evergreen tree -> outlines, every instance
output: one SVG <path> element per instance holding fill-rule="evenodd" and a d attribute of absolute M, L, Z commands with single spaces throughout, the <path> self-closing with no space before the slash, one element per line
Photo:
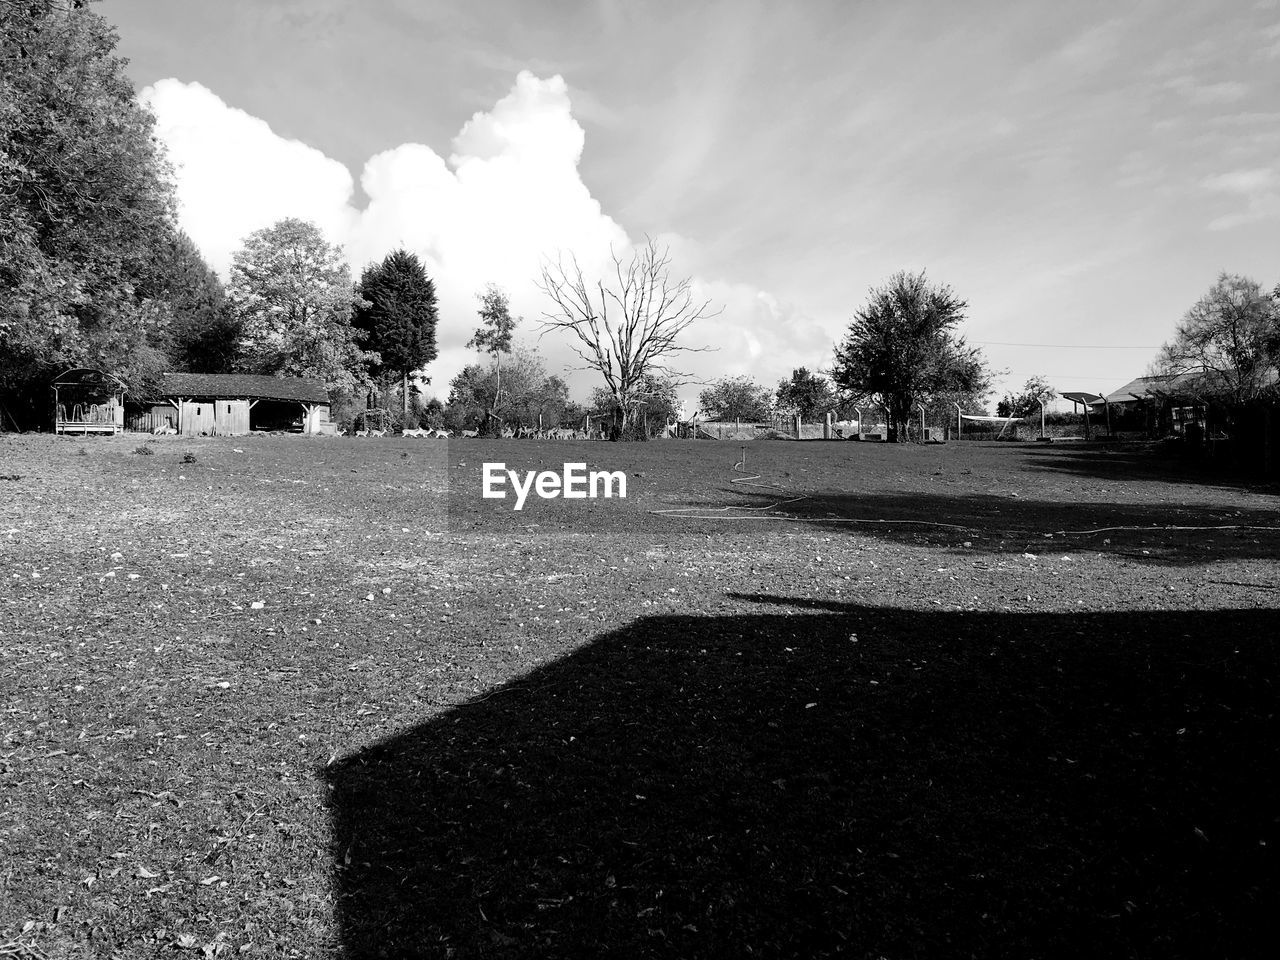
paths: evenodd
<path fill-rule="evenodd" d="M 378 353 L 381 358 L 371 371 L 374 375 L 395 374 L 402 380 L 404 411 L 408 414 L 410 397 L 409 376 L 436 358 L 437 297 L 434 284 L 417 256 L 400 248 L 387 255 L 381 263 L 365 267 L 357 292 L 363 302 L 354 312 L 352 324 L 364 333 L 366 347 Z"/>

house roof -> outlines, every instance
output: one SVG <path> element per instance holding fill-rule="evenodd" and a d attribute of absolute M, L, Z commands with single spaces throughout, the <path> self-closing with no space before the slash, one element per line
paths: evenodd
<path fill-rule="evenodd" d="M 1106 403 L 1123 403 L 1176 392 L 1179 387 L 1188 385 L 1198 377 L 1194 374 L 1164 375 L 1138 377 L 1114 391 L 1106 395 Z"/>
<path fill-rule="evenodd" d="M 296 401 L 308 403 L 329 403 L 328 391 L 322 382 L 310 379 L 237 374 L 164 373 L 161 379 L 160 393 L 168 397 L 190 397 L 235 398 Z"/>
<path fill-rule="evenodd" d="M 1123 403 L 1152 398 L 1198 399 L 1205 397 L 1229 395 L 1232 389 L 1232 383 L 1218 371 L 1209 370 L 1171 374 L 1139 377 L 1110 393 L 1105 398 L 1107 403 Z M 1263 372 L 1257 377 L 1256 388 L 1261 389 L 1273 387 L 1280 379 L 1280 372 L 1273 368 Z"/>

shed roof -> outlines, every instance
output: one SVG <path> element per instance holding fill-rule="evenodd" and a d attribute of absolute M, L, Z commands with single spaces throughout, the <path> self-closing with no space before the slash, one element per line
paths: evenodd
<path fill-rule="evenodd" d="M 100 387 L 119 392 L 125 390 L 125 385 L 123 381 L 111 374 L 92 368 L 77 367 L 68 369 L 57 376 L 50 384 L 55 387 L 70 386 Z"/>
<path fill-rule="evenodd" d="M 1109 403 L 1123 403 L 1169 393 L 1177 388 L 1179 379 L 1189 378 L 1193 375 L 1159 375 L 1138 377 L 1107 395 L 1105 400 Z"/>
<path fill-rule="evenodd" d="M 163 396 L 184 397 L 236 398 L 297 401 L 307 403 L 329 403 L 328 392 L 323 383 L 313 379 L 277 377 L 263 375 L 229 374 L 165 373 L 161 379 L 160 391 Z"/>

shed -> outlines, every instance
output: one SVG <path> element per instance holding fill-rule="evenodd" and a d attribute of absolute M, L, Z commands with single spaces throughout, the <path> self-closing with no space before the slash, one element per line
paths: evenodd
<path fill-rule="evenodd" d="M 124 431 L 124 383 L 113 375 L 92 368 L 72 368 L 59 375 L 51 383 L 54 399 L 56 433 L 115 434 Z"/>
<path fill-rule="evenodd" d="M 153 431 L 169 426 L 183 435 L 242 435 L 254 430 L 284 429 L 311 434 L 333 433 L 337 430 L 329 421 L 329 395 L 323 383 L 312 379 L 237 374 L 167 373 L 162 376 L 159 395 L 149 409 Z"/>

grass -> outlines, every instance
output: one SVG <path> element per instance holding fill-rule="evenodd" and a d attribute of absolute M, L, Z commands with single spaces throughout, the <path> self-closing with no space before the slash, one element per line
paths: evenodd
<path fill-rule="evenodd" d="M 733 485 L 740 444 L 578 444 L 279 438 L 161 439 L 139 458 L 129 437 L 78 442 L 23 436 L 0 442 L 0 860 L 0 944 L 44 957 L 245 956 L 1050 956 L 1089 950 L 1137 956 L 1261 956 L 1277 888 L 1277 565 L 1280 500 L 1274 489 L 1218 481 L 1148 449 L 961 444 L 938 447 L 768 442 L 747 445 L 746 470 L 780 489 Z M 488 458 L 526 469 L 577 458 L 630 474 L 627 501 L 537 502 L 521 513 L 479 497 L 478 466 Z M 803 495 L 765 520 L 728 521 L 659 514 L 681 506 L 704 518 L 728 504 L 762 507 Z"/>

